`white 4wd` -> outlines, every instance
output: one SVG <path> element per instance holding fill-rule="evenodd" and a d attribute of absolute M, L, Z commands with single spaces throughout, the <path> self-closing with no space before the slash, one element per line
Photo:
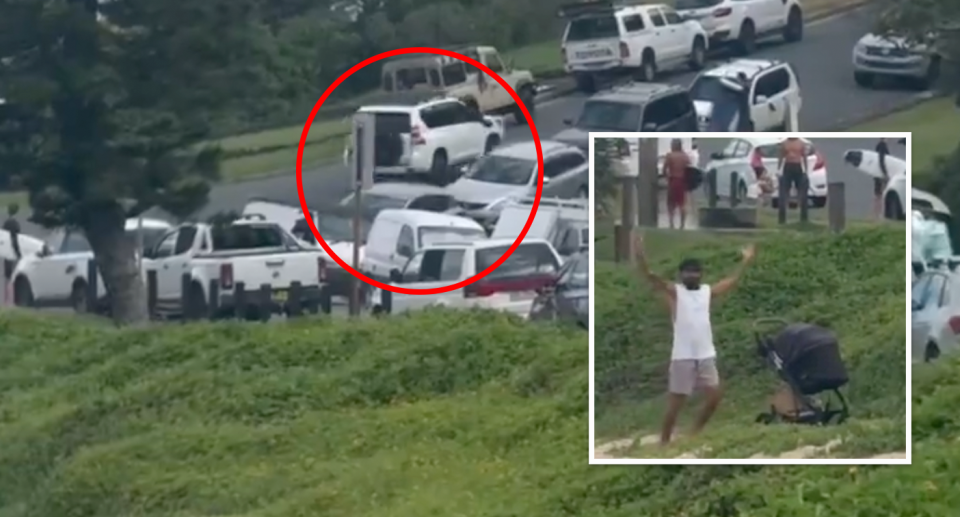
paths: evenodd
<path fill-rule="evenodd" d="M 404 57 L 388 61 L 383 65 L 382 78 L 382 89 L 388 92 L 415 90 L 440 91 L 447 96 L 456 98 L 486 114 L 513 113 L 518 123 L 526 123 L 526 118 L 519 109 L 512 95 L 497 82 L 484 73 L 460 60 L 440 55 L 424 54 Z M 533 112 L 535 105 L 536 83 L 532 73 L 526 70 L 517 70 L 502 60 L 496 48 L 489 46 L 470 46 L 452 50 L 482 63 L 500 76 L 518 94 L 528 111 Z"/>
<path fill-rule="evenodd" d="M 415 175 L 427 175 L 432 182 L 445 184 L 456 175 L 454 166 L 468 163 L 489 152 L 502 142 L 504 135 L 504 122 L 502 117 L 483 115 L 457 99 L 447 98 L 422 101 L 414 98 L 405 103 L 399 98 L 396 104 L 361 107 L 358 113 L 374 113 L 376 142 L 374 153 L 375 166 L 374 172 L 377 179 Z M 349 137 L 344 162 L 349 165 L 353 144 Z"/>
<path fill-rule="evenodd" d="M 712 45 L 732 44 L 741 55 L 747 55 L 755 50 L 757 40 L 763 37 L 780 34 L 787 42 L 796 42 L 803 39 L 803 15 L 799 0 L 677 0 L 676 7 L 679 13 L 686 18 L 699 21 L 707 31 Z"/>
<path fill-rule="evenodd" d="M 689 87 L 697 113 L 699 129 L 706 132 L 722 132 L 737 131 L 739 111 L 742 102 L 748 102 L 754 132 L 797 130 L 791 127 L 791 109 L 799 113 L 802 106 L 802 98 L 797 74 L 788 63 L 774 60 L 739 59 L 702 72 Z"/>
<path fill-rule="evenodd" d="M 596 76 L 626 71 L 632 72 L 636 79 L 642 81 L 653 81 L 659 71 L 685 66 L 697 71 L 705 65 L 709 37 L 700 23 L 682 18 L 673 8 L 663 4 L 622 6 L 611 2 L 597 1 L 563 6 L 560 14 L 569 20 L 562 39 L 562 48 L 565 70 L 576 77 L 578 87 L 584 92 L 596 91 Z"/>

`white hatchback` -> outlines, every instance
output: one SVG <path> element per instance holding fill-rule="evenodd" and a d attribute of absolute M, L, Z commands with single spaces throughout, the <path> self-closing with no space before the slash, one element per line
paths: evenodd
<path fill-rule="evenodd" d="M 760 153 L 763 164 L 767 171 L 773 172 L 774 190 L 771 196 L 774 206 L 778 206 L 778 182 L 781 171 L 778 170 L 779 147 L 784 138 L 773 136 L 758 136 L 754 137 L 732 139 L 723 151 L 711 154 L 711 159 L 703 169 L 708 172 L 715 171 L 717 180 L 717 192 L 722 196 L 727 196 L 735 187 L 737 195 L 740 199 L 756 199 L 759 194 L 759 187 L 756 176 L 751 166 L 752 154 L 756 151 Z M 820 208 L 826 205 L 828 176 L 826 163 L 823 157 L 809 140 L 802 139 L 807 145 L 806 151 L 809 182 L 808 201 L 812 207 Z"/>
<path fill-rule="evenodd" d="M 960 276 L 955 269 L 956 261 L 943 266 L 923 272 L 913 282 L 911 292 L 911 324 L 912 348 L 911 352 L 914 362 L 930 361 L 946 353 L 955 353 L 960 343 Z"/>

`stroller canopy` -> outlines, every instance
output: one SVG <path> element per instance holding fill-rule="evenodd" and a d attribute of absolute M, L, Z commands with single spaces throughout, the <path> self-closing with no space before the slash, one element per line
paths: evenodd
<path fill-rule="evenodd" d="M 816 325 L 802 323 L 787 326 L 777 335 L 770 345 L 782 362 L 783 367 L 796 381 L 803 394 L 808 395 L 838 388 L 846 384 L 849 380 L 845 365 L 842 359 L 837 338 L 830 330 Z"/>

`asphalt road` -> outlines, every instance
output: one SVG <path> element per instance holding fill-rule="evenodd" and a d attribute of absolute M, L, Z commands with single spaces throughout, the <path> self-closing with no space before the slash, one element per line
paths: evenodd
<path fill-rule="evenodd" d="M 800 117 L 801 129 L 805 131 L 822 131 L 831 129 L 844 121 L 887 110 L 907 101 L 917 93 L 903 90 L 863 90 L 854 86 L 850 64 L 850 54 L 856 41 L 871 29 L 875 19 L 875 11 L 863 9 L 818 22 L 807 27 L 804 41 L 797 44 L 771 44 L 756 53 L 755 57 L 788 60 L 799 73 L 804 104 Z M 260 179 L 238 184 L 218 185 L 212 190 L 209 205 L 196 216 L 203 218 L 222 210 L 239 210 L 251 197 L 260 196 L 290 203 L 298 203 L 295 174 Z M 312 207 L 320 207 L 341 198 L 349 187 L 349 173 L 345 167 L 333 165 L 304 173 L 303 182 L 306 200 Z M 537 107 L 536 125 L 541 138 L 548 138 L 564 128 L 563 119 L 577 117 L 585 98 L 580 93 L 547 101 Z M 825 142 L 823 146 L 832 170 L 842 171 L 840 156 L 848 144 Z M 506 142 L 532 139 L 529 128 L 522 126 L 508 128 Z M 851 190 L 870 189 L 869 179 L 843 173 L 842 179 L 849 177 L 854 183 Z M 667 82 L 686 85 L 695 77 L 691 72 L 663 78 Z M 849 214 L 863 213 L 859 200 Z M 873 145 L 867 141 L 850 147 Z"/>

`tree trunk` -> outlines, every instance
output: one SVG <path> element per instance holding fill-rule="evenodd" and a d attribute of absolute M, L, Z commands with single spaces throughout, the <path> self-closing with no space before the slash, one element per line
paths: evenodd
<path fill-rule="evenodd" d="M 99 209 L 90 211 L 85 218 L 83 228 L 93 251 L 108 299 L 112 318 L 118 325 L 130 325 L 144 323 L 149 321 L 145 289 L 137 262 L 136 241 L 128 237 L 125 231 L 125 216 L 118 206 L 116 210 Z M 95 304 L 94 299 L 88 303 Z"/>

